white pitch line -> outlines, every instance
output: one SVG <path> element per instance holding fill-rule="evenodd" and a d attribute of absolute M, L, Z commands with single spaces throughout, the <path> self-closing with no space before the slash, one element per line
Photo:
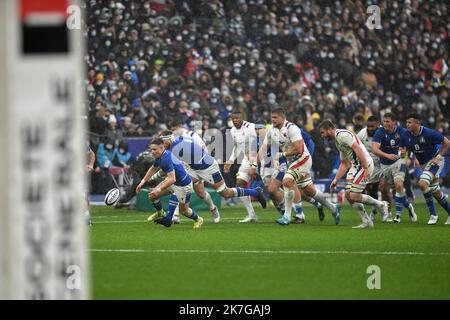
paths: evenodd
<path fill-rule="evenodd" d="M 379 251 L 381 252 L 373 251 L 344 251 L 340 250 L 336 251 L 324 250 L 326 251 L 310 250 L 239 250 L 194 250 L 188 249 L 184 250 L 180 249 L 157 249 L 153 250 L 137 249 L 89 249 L 89 251 L 94 252 L 133 253 L 215 253 L 260 254 L 326 254 L 349 255 L 393 255 L 398 256 L 402 255 L 413 256 L 450 256 L 450 252 L 413 252 L 409 251 L 403 252 Z"/>
<path fill-rule="evenodd" d="M 143 223 L 148 221 L 142 220 L 136 220 L 118 221 L 99 221 L 93 220 L 93 224 L 118 224 L 135 223 Z"/>

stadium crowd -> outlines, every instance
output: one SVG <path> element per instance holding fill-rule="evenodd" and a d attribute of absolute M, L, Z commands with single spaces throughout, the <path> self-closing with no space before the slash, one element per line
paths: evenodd
<path fill-rule="evenodd" d="M 446 1 L 378 1 L 362 0 L 356 1 L 222 0 L 147 0 L 95 1 L 86 1 L 85 35 L 88 49 L 85 60 L 87 74 L 86 85 L 90 132 L 96 143 L 103 142 L 100 137 L 107 137 L 117 144 L 126 137 L 149 137 L 166 128 L 170 120 L 181 119 L 186 127 L 200 132 L 213 127 L 223 132 L 233 126 L 229 115 L 236 109 L 243 111 L 248 121 L 270 121 L 270 110 L 280 106 L 286 108 L 291 120 L 309 132 L 316 144 L 313 169 L 317 178 L 327 178 L 332 170 L 335 146 L 319 137 L 317 126 L 321 120 L 330 119 L 340 127 L 358 131 L 370 115 L 382 116 L 386 111 L 395 113 L 403 125 L 405 115 L 412 111 L 420 112 L 425 124 L 448 135 L 450 116 L 450 91 L 449 53 L 450 13 Z M 380 7 L 381 29 L 370 30 L 365 24 L 369 16 L 365 10 L 374 3 Z"/>

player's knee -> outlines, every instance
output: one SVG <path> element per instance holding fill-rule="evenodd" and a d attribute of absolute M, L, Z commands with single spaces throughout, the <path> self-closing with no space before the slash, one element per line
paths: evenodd
<path fill-rule="evenodd" d="M 403 186 L 403 182 L 399 181 L 400 182 L 395 182 L 395 189 L 396 193 L 403 193 L 404 188 Z"/>
<path fill-rule="evenodd" d="M 279 187 L 277 186 L 275 186 L 271 184 L 269 184 L 268 189 L 268 191 L 269 195 L 273 195 L 277 193 L 279 189 Z"/>
<path fill-rule="evenodd" d="M 295 183 L 294 184 L 294 180 L 289 178 L 287 178 L 283 179 L 283 183 L 282 181 L 284 187 L 291 188 L 293 188 Z"/>
<path fill-rule="evenodd" d="M 418 183 L 420 189 L 423 191 L 427 189 L 428 189 L 429 185 L 429 182 L 427 180 L 421 179 L 420 179 Z"/>
<path fill-rule="evenodd" d="M 351 195 L 352 194 L 348 191 L 345 192 L 345 197 L 348 202 L 352 202 Z"/>

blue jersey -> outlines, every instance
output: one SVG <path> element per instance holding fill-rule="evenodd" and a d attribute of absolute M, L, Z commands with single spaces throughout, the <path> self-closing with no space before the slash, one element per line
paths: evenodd
<path fill-rule="evenodd" d="M 202 146 L 195 142 L 193 138 L 187 137 L 179 136 L 172 142 L 170 150 L 175 157 L 189 165 L 192 169 L 197 170 L 203 170 L 209 167 L 214 163 L 215 159 L 210 155 L 207 152 Z"/>
<path fill-rule="evenodd" d="M 413 152 L 418 161 L 421 165 L 425 164 L 435 157 L 438 153 L 440 149 L 438 146 L 440 144 L 444 141 L 444 136 L 440 133 L 427 127 L 421 126 L 418 136 L 408 131 L 402 136 L 401 146 L 407 148 Z"/>
<path fill-rule="evenodd" d="M 392 154 L 399 155 L 399 150 L 402 137 L 408 132 L 405 128 L 399 126 L 395 126 L 393 132 L 390 133 L 383 127 L 378 128 L 375 133 L 372 141 L 375 142 L 380 143 L 380 150 L 388 154 Z M 398 160 L 391 160 L 384 157 L 380 157 L 380 163 L 386 165 L 390 165 L 396 162 Z"/>
<path fill-rule="evenodd" d="M 301 132 L 305 145 L 309 152 L 311 156 L 312 157 L 314 153 L 315 145 L 315 144 L 312 139 L 309 133 L 303 129 L 301 129 Z"/>
<path fill-rule="evenodd" d="M 183 166 L 179 160 L 169 151 L 165 150 L 160 158 L 156 159 L 153 164 L 154 167 L 160 167 L 161 170 L 167 174 L 171 172 L 175 172 L 176 181 L 174 184 L 177 186 L 185 186 L 190 184 L 192 180 L 185 170 Z"/>

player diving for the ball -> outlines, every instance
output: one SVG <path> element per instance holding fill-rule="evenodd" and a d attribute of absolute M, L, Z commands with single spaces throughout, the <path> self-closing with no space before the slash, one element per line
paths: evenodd
<path fill-rule="evenodd" d="M 152 202 L 158 213 L 153 222 L 169 227 L 172 225 L 172 218 L 175 210 L 178 205 L 182 214 L 194 221 L 194 229 L 200 228 L 203 224 L 203 220 L 189 205 L 192 192 L 192 181 L 181 163 L 170 151 L 165 149 L 163 140 L 159 138 L 155 138 L 150 145 L 152 154 L 155 159 L 154 163 L 148 170 L 137 187 L 135 192 L 139 193 L 144 185 L 161 169 L 167 177 L 155 187 L 149 194 L 149 198 Z M 160 198 L 165 195 L 170 195 L 168 212 L 165 216 L 162 206 Z"/>

